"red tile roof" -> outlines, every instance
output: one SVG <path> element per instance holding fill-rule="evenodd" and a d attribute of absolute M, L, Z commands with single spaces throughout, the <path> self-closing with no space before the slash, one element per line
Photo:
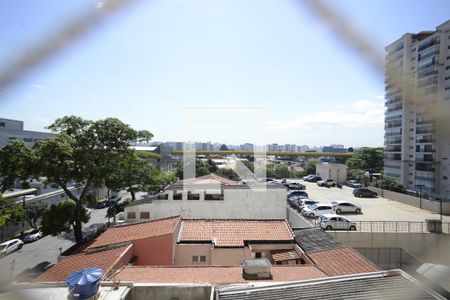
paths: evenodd
<path fill-rule="evenodd" d="M 219 284 L 242 283 L 251 281 L 243 279 L 242 275 L 243 267 L 235 266 L 203 266 L 189 267 L 179 266 L 175 267 L 167 266 L 137 266 L 129 267 L 127 266 L 118 273 L 115 279 L 123 281 L 131 281 L 137 283 L 202 283 Z M 278 282 L 282 282 L 303 280 L 328 277 L 325 274 L 314 266 L 308 265 L 303 265 L 299 266 L 273 266 L 270 271 L 274 279 L 266 281 Z"/>
<path fill-rule="evenodd" d="M 243 247 L 245 241 L 293 241 L 294 235 L 286 220 L 183 220 L 179 236 L 179 242 L 212 242 L 218 247 Z"/>
<path fill-rule="evenodd" d="M 274 261 L 278 261 L 295 260 L 300 258 L 300 255 L 294 250 L 276 250 L 278 251 L 273 251 L 271 252 L 272 256 L 272 258 Z"/>
<path fill-rule="evenodd" d="M 174 233 L 178 225 L 181 220 L 181 216 L 177 216 L 146 222 L 126 225 L 108 229 L 95 240 L 87 249 L 113 244 L 121 243 L 136 240 L 157 236 L 159 236 Z"/>
<path fill-rule="evenodd" d="M 83 252 L 83 253 L 70 256 L 60 261 L 45 272 L 38 276 L 35 280 L 42 282 L 54 282 L 63 281 L 69 275 L 83 268 L 93 267 L 97 267 L 103 270 L 106 277 L 113 269 L 117 269 L 124 266 L 120 264 L 120 259 L 128 253 L 128 251 L 132 251 L 133 244 L 124 246 L 108 250 L 101 251 L 93 253 Z M 129 263 L 124 261 L 123 263 Z"/>
<path fill-rule="evenodd" d="M 368 272 L 381 271 L 381 269 L 377 266 L 361 255 L 354 249 L 347 247 L 342 247 L 337 249 L 306 253 L 308 255 L 316 266 L 330 276 L 346 275 L 364 273 Z"/>

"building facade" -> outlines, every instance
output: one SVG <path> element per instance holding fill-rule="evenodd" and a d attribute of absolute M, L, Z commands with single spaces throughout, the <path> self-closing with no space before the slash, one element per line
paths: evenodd
<path fill-rule="evenodd" d="M 322 163 L 318 163 L 317 165 L 316 163 L 316 175 L 320 176 L 323 179 L 333 179 L 336 183 L 341 184 L 343 184 L 347 179 L 347 166 L 343 164 Z"/>
<path fill-rule="evenodd" d="M 37 141 L 51 137 L 53 135 L 52 133 L 32 131 L 24 130 L 24 121 L 15 120 L 0 118 L 0 148 L 6 146 L 10 141 L 15 140 L 20 140 L 31 146 Z"/>
<path fill-rule="evenodd" d="M 433 196 L 446 198 L 450 192 L 450 172 L 449 168 L 450 142 L 450 20 L 437 27 L 436 31 L 428 31 L 415 34 L 408 33 L 385 48 L 386 54 L 385 103 L 386 107 L 385 118 L 385 134 L 384 138 L 385 148 L 384 174 L 397 180 L 409 189 L 419 191 Z"/>

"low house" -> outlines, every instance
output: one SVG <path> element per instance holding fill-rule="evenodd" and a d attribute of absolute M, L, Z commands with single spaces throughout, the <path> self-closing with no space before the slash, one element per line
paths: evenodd
<path fill-rule="evenodd" d="M 301 252 L 297 254 L 296 250 L 293 232 L 286 220 L 206 220 L 191 219 L 182 221 L 180 230 L 177 241 L 175 263 L 177 265 L 224 265 L 228 266 L 237 265 L 241 265 L 244 259 L 259 258 L 267 258 L 272 264 L 285 261 L 285 264 L 304 264 L 305 260 L 301 256 Z"/>
<path fill-rule="evenodd" d="M 287 212 L 285 204 L 287 196 L 287 191 L 285 187 L 277 184 L 267 184 L 261 186 L 261 190 L 255 190 L 244 184 L 215 175 L 210 174 L 205 176 L 180 181 L 171 185 L 162 193 L 154 197 L 133 202 L 125 208 L 125 222 L 134 222 L 159 219 L 175 215 L 180 215 L 184 218 L 207 219 L 285 219 Z"/>
<path fill-rule="evenodd" d="M 336 183 L 343 184 L 347 179 L 347 166 L 343 164 L 324 163 L 316 164 L 316 175 L 320 176 L 323 179 L 333 179 Z"/>

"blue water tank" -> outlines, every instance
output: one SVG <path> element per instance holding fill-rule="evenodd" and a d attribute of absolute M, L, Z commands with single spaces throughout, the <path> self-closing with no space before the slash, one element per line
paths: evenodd
<path fill-rule="evenodd" d="M 99 268 L 85 268 L 73 273 L 66 278 L 65 281 L 68 286 L 71 299 L 86 299 L 96 295 L 99 289 L 101 279 L 103 275 L 103 270 Z"/>

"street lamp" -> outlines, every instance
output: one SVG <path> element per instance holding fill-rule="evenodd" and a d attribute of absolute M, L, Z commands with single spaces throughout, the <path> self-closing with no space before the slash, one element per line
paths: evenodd
<path fill-rule="evenodd" d="M 415 186 L 419 188 L 419 207 L 422 208 L 422 189 L 424 186 L 422 183 L 421 185 L 417 185 Z"/>

